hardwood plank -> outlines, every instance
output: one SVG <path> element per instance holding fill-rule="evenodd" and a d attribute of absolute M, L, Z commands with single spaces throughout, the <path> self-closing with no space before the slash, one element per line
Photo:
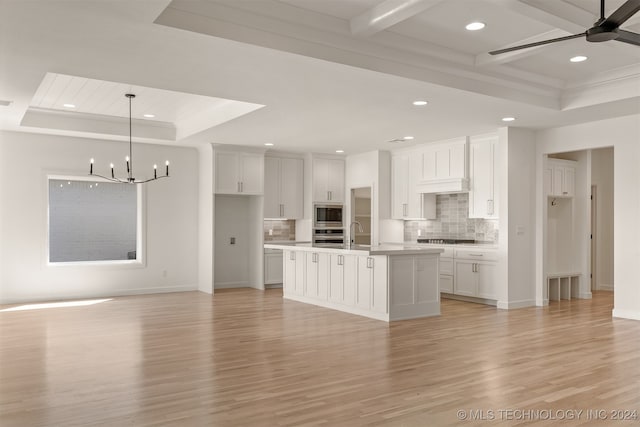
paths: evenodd
<path fill-rule="evenodd" d="M 520 425 L 524 420 L 499 418 L 499 409 L 543 410 L 596 409 L 640 410 L 640 322 L 611 318 L 612 293 L 595 291 L 593 299 L 552 302 L 549 307 L 501 311 L 493 307 L 443 299 L 442 316 L 387 323 L 282 299 L 282 290 L 231 289 L 217 292 L 214 297 L 196 292 L 123 297 L 90 306 L 0 312 L 0 426 L 168 426 L 318 426 L 409 426 L 477 424 Z M 459 420 L 455 411 L 494 411 L 495 421 Z M 607 421 L 587 419 L 585 412 L 580 419 L 564 421 L 563 425 L 606 425 Z M 528 425 L 549 425 L 549 420 L 530 419 Z M 638 425 L 638 420 L 608 422 L 617 425 Z"/>

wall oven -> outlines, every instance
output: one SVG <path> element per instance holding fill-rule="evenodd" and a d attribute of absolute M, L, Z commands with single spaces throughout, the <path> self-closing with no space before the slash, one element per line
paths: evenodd
<path fill-rule="evenodd" d="M 314 228 L 339 228 L 343 227 L 343 205 L 327 204 L 314 205 Z"/>
<path fill-rule="evenodd" d="M 317 246 L 328 245 L 326 246 L 344 245 L 344 228 L 315 228 L 313 231 L 313 244 Z"/>

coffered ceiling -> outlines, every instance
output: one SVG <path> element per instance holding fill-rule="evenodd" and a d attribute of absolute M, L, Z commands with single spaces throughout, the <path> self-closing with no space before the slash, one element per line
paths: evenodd
<path fill-rule="evenodd" d="M 487 51 L 586 31 L 599 17 L 599 0 L 155 0 L 138 1 L 96 0 L 90 2 L 0 0 L 0 99 L 11 104 L 0 103 L 0 129 L 118 139 L 120 132 L 63 125 L 75 118 L 124 117 L 118 100 L 127 86 L 165 96 L 135 100 L 141 111 L 155 110 L 152 121 L 139 116 L 142 125 L 174 129 L 174 137 L 150 133 L 148 141 L 187 145 L 209 142 L 254 145 L 273 142 L 278 149 L 329 152 L 339 148 L 349 153 L 376 148 L 392 148 L 387 141 L 412 134 L 416 143 L 490 131 L 504 124 L 501 117 L 516 116 L 511 125 L 536 129 L 640 113 L 640 47 L 618 42 L 593 43 L 577 39 L 495 56 Z M 110 82 L 89 110 L 70 111 L 41 93 L 51 76 L 67 76 L 75 82 Z M 622 27 L 640 33 L 640 12 Z M 487 24 L 483 30 L 470 32 L 463 27 L 474 20 Z M 624 0 L 607 0 L 607 15 L 621 5 Z M 418 98 L 430 101 L 426 107 L 415 107 L 410 103 Z M 569 57 L 587 55 L 587 62 L 571 63 Z M 191 120 L 199 124 L 180 127 L 177 123 Z M 42 119 L 42 110 L 53 114 Z"/>

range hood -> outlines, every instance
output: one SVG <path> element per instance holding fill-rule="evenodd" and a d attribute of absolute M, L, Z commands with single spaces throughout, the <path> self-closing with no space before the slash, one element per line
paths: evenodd
<path fill-rule="evenodd" d="M 464 193 L 469 191 L 469 179 L 465 178 L 449 178 L 445 179 L 441 179 L 424 181 L 421 181 L 416 185 L 417 193 L 426 193 L 430 194 L 434 193 L 438 194 L 455 193 Z"/>

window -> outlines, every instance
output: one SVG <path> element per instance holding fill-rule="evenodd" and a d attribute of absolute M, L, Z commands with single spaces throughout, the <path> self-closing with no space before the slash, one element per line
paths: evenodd
<path fill-rule="evenodd" d="M 48 182 L 49 206 L 49 263 L 101 262 L 134 262 L 140 260 L 141 236 L 141 189 L 139 185 L 120 184 L 85 180 L 81 178 L 49 177 Z"/>

